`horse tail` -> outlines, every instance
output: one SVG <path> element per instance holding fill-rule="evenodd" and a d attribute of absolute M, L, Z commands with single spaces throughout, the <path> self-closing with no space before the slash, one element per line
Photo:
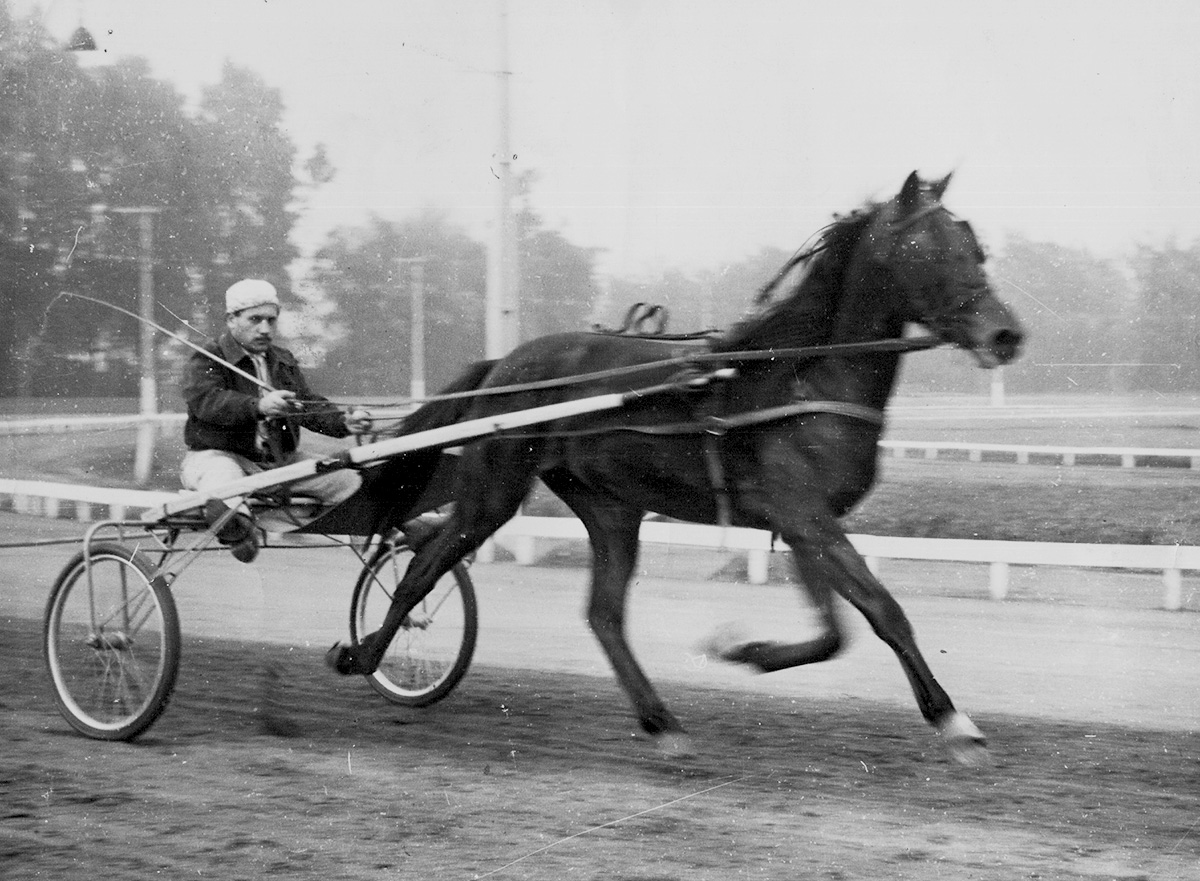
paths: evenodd
<path fill-rule="evenodd" d="M 400 435 L 407 435 L 426 430 L 448 426 L 460 421 L 467 416 L 476 399 L 470 395 L 443 400 L 433 400 L 423 405 L 404 419 L 400 431 Z M 483 360 L 471 364 L 463 374 L 439 392 L 440 396 L 478 390 L 497 362 L 493 360 Z"/>
<path fill-rule="evenodd" d="M 418 449 L 388 459 L 372 476 L 373 495 L 389 495 L 392 501 L 381 508 L 374 532 L 382 534 L 387 526 L 401 526 L 405 521 L 431 509 L 441 507 L 453 500 L 454 466 L 449 465 L 459 457 L 446 456 L 440 449 Z M 404 419 L 397 432 L 401 436 L 454 424 L 467 416 L 475 399 L 471 395 L 447 400 L 431 400 Z M 458 378 L 438 394 L 443 395 L 473 391 L 480 387 L 496 362 L 481 361 L 473 364 Z"/>

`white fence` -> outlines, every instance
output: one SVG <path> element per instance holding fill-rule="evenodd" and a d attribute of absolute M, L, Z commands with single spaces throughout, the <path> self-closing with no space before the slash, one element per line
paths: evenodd
<path fill-rule="evenodd" d="M 1056 446 L 885 440 L 880 443 L 881 448 L 890 451 L 895 458 L 905 458 L 909 451 L 919 452 L 925 459 L 936 460 L 942 452 L 966 452 L 970 462 L 981 462 L 985 452 L 1009 458 L 1019 464 L 1028 464 L 1032 455 L 1056 460 L 1066 466 L 1074 466 L 1082 458 L 1090 458 L 1096 465 L 1115 464 L 1128 468 L 1151 464 L 1159 464 L 1166 460 L 1173 460 L 1192 469 L 1200 469 L 1200 450 L 1172 448 L 1070 447 Z"/>
<path fill-rule="evenodd" d="M 79 431 L 95 431 L 134 428 L 148 422 L 157 424 L 162 435 L 180 431 L 187 414 L 177 413 L 164 413 L 151 416 L 133 415 L 101 416 L 64 416 L 15 419 L 0 419 L 0 436 L 36 434 L 55 434 Z"/>
<path fill-rule="evenodd" d="M 162 504 L 176 497 L 173 493 L 86 486 L 48 482 L 0 478 L 0 498 L 7 498 L 12 510 L 17 513 L 56 518 L 65 514 L 64 501 L 73 507 L 73 518 L 84 523 L 100 519 L 123 519 L 137 515 L 143 511 Z"/>
<path fill-rule="evenodd" d="M 992 596 L 1002 600 L 1007 594 L 1010 565 L 1086 567 L 1162 571 L 1165 609 L 1182 609 L 1182 571 L 1200 569 L 1200 548 L 1191 546 L 1115 545 L 910 538 L 860 535 L 850 537 L 873 568 L 880 559 L 934 560 L 986 564 L 990 567 L 989 589 Z M 86 522 L 106 515 L 115 519 L 164 503 L 171 494 L 0 479 L 0 497 L 10 497 L 12 510 L 58 518 L 63 501 L 73 504 L 75 518 Z M 1200 450 L 1141 448 L 1090 448 L 906 441 L 885 441 L 880 445 L 899 458 L 918 450 L 927 459 L 936 459 L 942 451 L 966 452 L 970 461 L 981 461 L 984 453 L 1011 455 L 1019 463 L 1027 463 L 1032 455 L 1056 456 L 1065 465 L 1074 465 L 1081 456 L 1111 460 L 1127 467 L 1174 458 L 1187 462 L 1190 468 L 1200 468 Z M 642 528 L 642 540 L 745 551 L 750 581 L 765 582 L 770 549 L 770 535 L 761 531 L 647 521 Z M 512 546 L 519 562 L 530 563 L 535 559 L 535 540 L 586 538 L 582 524 L 571 518 L 518 517 L 503 528 L 496 539 Z M 149 417 L 133 416 L 0 420 L 0 434 L 44 433 L 137 426 Z M 183 414 L 162 414 L 154 418 L 164 431 L 178 428 Z"/>
<path fill-rule="evenodd" d="M 1172 611 L 1183 608 L 1182 573 L 1186 570 L 1200 570 L 1200 546 L 1120 545 L 972 540 L 853 535 L 850 540 L 875 572 L 881 558 L 976 563 L 989 565 L 989 593 L 997 600 L 1007 597 L 1010 566 L 1017 565 L 1131 569 L 1161 572 L 1164 586 L 1163 607 Z M 683 523 L 648 521 L 641 526 L 641 541 L 743 551 L 747 554 L 748 579 L 753 583 L 766 583 L 772 536 L 764 531 Z M 536 561 L 536 540 L 587 539 L 583 524 L 574 518 L 520 516 L 512 520 L 497 533 L 495 541 L 510 549 L 519 564 L 530 565 Z M 490 549 L 485 546 L 480 559 L 490 559 Z"/>
<path fill-rule="evenodd" d="M 1200 470 L 1200 449 L 1167 448 L 1078 447 L 925 441 L 885 440 L 880 443 L 881 448 L 897 458 L 906 458 L 911 450 L 927 460 L 936 460 L 943 453 L 966 453 L 968 461 L 981 462 L 985 453 L 1010 459 L 1019 464 L 1028 464 L 1032 455 L 1053 459 L 1067 466 L 1074 466 L 1082 457 L 1091 460 L 1088 464 L 1117 464 L 1127 468 L 1173 460 L 1194 470 Z M 137 427 L 148 421 L 158 423 L 162 435 L 177 431 L 185 419 L 185 413 L 163 413 L 152 416 L 130 415 L 106 416 L 64 416 L 21 419 L 0 419 L 0 435 L 63 433 L 73 431 L 106 430 Z"/>

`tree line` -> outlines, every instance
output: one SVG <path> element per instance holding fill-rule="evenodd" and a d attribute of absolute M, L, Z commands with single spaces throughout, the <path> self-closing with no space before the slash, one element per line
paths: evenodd
<path fill-rule="evenodd" d="M 126 58 L 101 69 L 82 69 L 33 18 L 18 21 L 0 0 L 0 395 L 136 395 L 138 327 L 133 319 L 85 301 L 58 297 L 66 290 L 137 311 L 141 209 L 152 209 L 155 321 L 198 342 L 223 328 L 223 292 L 236 278 L 259 277 L 273 281 L 296 320 L 290 326 L 293 345 L 311 365 L 315 383 L 339 396 L 403 397 L 409 388 L 414 285 L 424 294 L 425 377 L 431 389 L 450 381 L 467 362 L 483 357 L 487 248 L 432 209 L 400 223 L 380 218 L 331 232 L 299 275 L 292 230 L 312 193 L 337 175 L 333 160 L 321 145 L 302 158 L 283 125 L 283 96 L 253 71 L 228 63 L 193 108 L 170 83 L 155 79 L 143 59 Z M 1194 300 L 1200 279 L 1200 245 L 1140 246 L 1127 265 L 1099 258 L 1086 251 L 1011 235 L 988 265 L 1000 295 L 1014 305 L 1031 332 L 1026 357 L 1007 370 L 1009 387 L 1019 391 L 1112 390 L 1192 391 L 1200 387 L 1200 337 Z M 749 309 L 757 290 L 791 255 L 772 247 L 719 270 L 669 271 L 651 279 L 596 279 L 597 251 L 572 244 L 539 217 L 530 198 L 536 179 L 524 177 L 517 214 L 522 338 L 615 322 L 636 301 L 665 304 L 675 331 L 729 327 Z M 947 392 L 975 391 L 983 380 L 939 352 L 906 359 L 906 381 L 916 388 Z M 183 346 L 161 338 L 165 371 L 187 356 Z M 167 406 L 175 407 L 168 376 L 162 377 Z"/>

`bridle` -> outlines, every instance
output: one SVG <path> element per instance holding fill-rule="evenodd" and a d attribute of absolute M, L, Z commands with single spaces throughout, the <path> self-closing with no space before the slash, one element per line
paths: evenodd
<path fill-rule="evenodd" d="M 988 295 L 989 289 L 986 283 L 963 285 L 960 292 L 951 298 L 943 296 L 937 308 L 931 305 L 930 285 L 905 285 L 904 296 L 918 314 L 920 323 L 927 326 L 940 336 L 950 331 L 973 306 Z M 937 201 L 900 220 L 890 222 L 889 234 L 892 240 L 882 263 L 891 266 L 915 262 L 899 253 L 905 246 L 902 234 L 922 220 L 942 211 L 953 218 L 952 213 Z M 944 291 L 949 273 L 944 270 L 944 265 L 950 262 L 949 245 L 941 228 L 937 226 L 932 234 L 943 238 L 932 254 L 919 261 L 940 270 L 932 274 L 938 279 L 937 290 Z M 951 222 L 965 224 L 965 221 L 955 219 Z"/>

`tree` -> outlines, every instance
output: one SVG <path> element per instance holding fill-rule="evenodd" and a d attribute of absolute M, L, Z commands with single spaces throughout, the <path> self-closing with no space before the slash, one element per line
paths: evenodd
<path fill-rule="evenodd" d="M 52 390 L 63 392 L 54 372 L 80 373 L 78 357 L 97 352 L 102 367 L 107 350 L 134 352 L 137 336 L 132 320 L 110 312 L 101 317 L 77 301 L 48 309 L 58 293 L 64 290 L 91 295 L 128 308 L 136 303 L 137 222 L 123 223 L 96 209 L 102 203 L 160 206 L 177 186 L 182 173 L 183 100 L 168 87 L 150 79 L 144 61 L 133 59 L 91 74 L 80 71 L 71 55 L 62 53 L 33 18 L 21 25 L 0 29 L 0 235 L 2 241 L 0 299 L 5 331 L 0 336 L 0 370 L 5 391 L 39 392 L 35 380 L 53 380 Z M 171 236 L 162 236 L 160 275 L 181 262 Z M 76 390 L 121 394 L 111 372 L 94 371 L 97 388 Z M 163 290 L 175 288 L 163 277 Z"/>
<path fill-rule="evenodd" d="M 546 228 L 543 220 L 530 204 L 529 195 L 536 180 L 534 172 L 527 172 L 520 177 L 521 205 L 516 217 L 520 271 L 519 286 L 521 339 L 527 340 L 551 333 L 586 329 L 597 297 L 597 291 L 593 278 L 596 250 L 572 245 L 561 233 Z"/>
<path fill-rule="evenodd" d="M 713 270 L 705 270 L 691 276 L 676 270 L 668 270 L 656 278 L 639 280 L 623 279 L 614 280 L 610 289 L 610 315 L 604 316 L 604 323 L 618 324 L 630 306 L 638 302 L 665 306 L 669 315 L 669 332 L 687 332 L 701 330 L 724 330 L 730 328 L 755 307 L 755 299 L 762 287 L 771 280 L 790 257 L 783 249 L 767 247 L 747 259 Z M 776 296 L 784 295 L 784 290 L 778 290 Z"/>
<path fill-rule="evenodd" d="M 1200 388 L 1200 317 L 1196 306 L 1200 291 L 1200 242 L 1185 249 L 1170 243 L 1161 248 L 1140 247 L 1134 256 L 1133 265 L 1140 293 L 1140 305 L 1133 327 L 1141 363 L 1135 379 L 1139 387 L 1165 391 L 1194 391 Z"/>
<path fill-rule="evenodd" d="M 448 224 L 441 215 L 428 211 L 413 220 L 397 223 L 373 217 L 367 228 L 337 230 L 317 253 L 311 282 L 333 305 L 328 329 L 333 340 L 321 365 L 313 371 L 316 383 L 338 394 L 406 396 L 411 381 L 412 260 L 422 258 L 425 309 L 426 375 L 429 388 L 437 388 L 457 376 L 465 364 L 484 356 L 484 294 L 486 282 L 486 252 L 484 247 Z"/>
<path fill-rule="evenodd" d="M 155 294 L 161 324 L 193 319 L 199 302 L 203 327 L 221 327 L 224 289 L 240 276 L 267 277 L 289 298 L 288 268 L 297 253 L 288 238 L 296 218 L 290 208 L 298 185 L 292 167 L 296 152 L 281 126 L 283 106 L 279 93 L 251 72 L 227 63 L 219 83 L 205 91 L 198 118 L 187 117 L 182 96 L 169 84 L 152 79 L 146 61 L 131 57 L 104 69 L 85 72 L 53 42 L 35 18 L 18 24 L 0 0 L 0 391 L 36 391 L 30 381 L 95 354 L 96 366 L 134 360 L 138 330 L 134 320 L 75 300 L 49 307 L 61 290 L 82 293 L 136 311 L 140 246 L 139 218 L 120 212 L 133 208 L 155 208 L 153 246 Z M 305 168 L 314 187 L 332 178 L 334 171 L 320 147 Z M 95 378 L 108 394 L 131 393 L 98 374 Z"/>
<path fill-rule="evenodd" d="M 210 257 L 197 263 L 202 279 L 201 288 L 211 324 L 219 327 L 223 310 L 223 291 L 236 280 L 247 277 L 265 278 L 275 284 L 286 304 L 292 297 L 287 268 L 299 253 L 289 239 L 296 217 L 290 207 L 297 183 L 292 171 L 296 150 L 282 127 L 283 103 L 279 90 L 267 86 L 255 73 L 226 62 L 219 83 L 204 90 L 190 152 L 191 165 L 181 200 L 187 207 L 185 234 L 197 249 Z M 320 158 L 314 168 L 322 175 L 332 174 Z"/>
<path fill-rule="evenodd" d="M 1132 285 L 1111 261 L 1098 258 L 1087 250 L 1031 240 L 1011 234 L 1003 252 L 988 269 L 999 295 L 1013 303 L 1029 332 L 1023 358 L 1007 370 L 1011 387 L 1032 391 L 1112 391 L 1126 383 L 1125 365 L 1133 356 L 1134 339 L 1129 331 L 1133 299 Z"/>

